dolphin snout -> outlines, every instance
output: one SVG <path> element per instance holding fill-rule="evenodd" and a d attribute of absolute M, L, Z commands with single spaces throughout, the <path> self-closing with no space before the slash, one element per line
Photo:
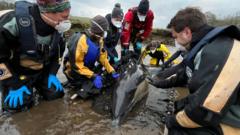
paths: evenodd
<path fill-rule="evenodd" d="M 112 126 L 115 127 L 119 127 L 120 123 L 120 117 L 113 119 L 112 122 Z"/>

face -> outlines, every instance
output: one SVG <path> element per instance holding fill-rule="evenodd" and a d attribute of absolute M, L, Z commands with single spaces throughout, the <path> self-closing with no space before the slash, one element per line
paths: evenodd
<path fill-rule="evenodd" d="M 100 34 L 96 34 L 92 32 L 91 31 L 89 28 L 88 32 L 90 33 L 90 37 L 92 41 L 97 43 L 104 39 L 107 33 L 106 31 L 105 31 Z M 104 35 L 104 33 L 105 33 L 105 34 Z"/>
<path fill-rule="evenodd" d="M 186 48 L 188 48 L 190 43 L 192 39 L 192 34 L 191 30 L 187 27 L 186 27 L 180 32 L 176 32 L 174 28 L 171 28 L 172 35 L 173 37 L 176 41 L 176 42 Z"/>
<path fill-rule="evenodd" d="M 57 25 L 61 22 L 65 20 L 68 20 L 69 18 L 70 13 L 70 9 L 67 9 L 62 12 L 52 13 L 48 12 L 50 13 L 41 13 L 43 14 L 42 16 L 43 20 L 51 26 L 55 27 Z"/>
<path fill-rule="evenodd" d="M 122 18 L 112 18 L 112 20 L 111 20 L 113 25 L 118 28 L 121 28 L 122 24 Z"/>
<path fill-rule="evenodd" d="M 140 22 L 141 20 L 141 22 L 145 21 L 146 18 L 146 14 L 142 14 L 139 12 L 138 11 L 137 15 L 139 19 Z"/>

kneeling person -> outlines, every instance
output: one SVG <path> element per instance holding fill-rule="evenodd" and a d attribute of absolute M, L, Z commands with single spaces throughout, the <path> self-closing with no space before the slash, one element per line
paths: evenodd
<path fill-rule="evenodd" d="M 106 36 L 106 32 L 108 28 L 108 23 L 106 19 L 102 16 L 98 15 L 91 20 L 91 28 L 84 33 L 77 33 L 70 39 L 68 47 L 69 51 L 65 58 L 64 63 L 64 72 L 69 82 L 72 86 L 81 87 L 81 90 L 79 95 L 83 98 L 87 98 L 91 94 L 95 93 L 100 91 L 103 86 L 103 79 L 101 75 L 96 72 L 96 67 L 97 69 L 96 63 L 99 62 L 103 65 L 107 72 L 112 74 L 112 78 L 118 78 L 119 76 L 110 64 L 107 57 L 108 57 L 107 52 L 104 48 L 103 40 Z"/>
<path fill-rule="evenodd" d="M 14 110 L 13 112 L 22 110 L 31 107 L 34 102 L 34 98 L 33 87 L 42 95 L 42 97 L 47 100 L 51 100 L 63 97 L 64 93 L 60 82 L 56 76 L 56 74 L 60 66 L 60 61 L 65 48 L 65 41 L 62 33 L 70 29 L 71 25 L 70 21 L 68 19 L 70 11 L 70 2 L 67 0 L 61 0 L 57 1 L 55 0 L 50 1 L 46 0 L 37 0 L 37 4 L 35 4 L 23 1 L 17 1 L 15 5 L 15 11 L 11 11 L 2 15 L 0 19 L 0 87 L 3 94 L 3 110 L 6 111 Z"/>
<path fill-rule="evenodd" d="M 163 64 L 164 64 L 164 62 L 168 60 L 171 56 L 171 54 L 169 50 L 166 46 L 165 44 L 160 41 L 153 41 L 149 44 L 148 44 L 144 52 L 143 57 L 144 59 L 148 54 L 151 58 L 150 61 L 150 65 L 155 66 L 159 66 L 160 59 Z"/>

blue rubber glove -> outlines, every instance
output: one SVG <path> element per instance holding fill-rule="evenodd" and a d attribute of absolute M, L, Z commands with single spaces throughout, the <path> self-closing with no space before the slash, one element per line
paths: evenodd
<path fill-rule="evenodd" d="M 24 85 L 23 86 L 16 90 L 10 90 L 7 96 L 4 101 L 4 103 L 9 105 L 9 107 L 14 108 L 16 108 L 18 104 L 23 105 L 23 94 L 25 93 L 29 95 L 31 95 L 31 93 L 28 88 Z"/>
<path fill-rule="evenodd" d="M 96 88 L 101 89 L 103 86 L 102 81 L 102 77 L 98 75 L 97 75 L 94 80 L 93 82 Z"/>
<path fill-rule="evenodd" d="M 113 78 L 116 79 L 120 77 L 120 74 L 116 73 L 118 72 L 113 72 L 112 75 Z"/>
<path fill-rule="evenodd" d="M 142 43 L 141 42 L 137 42 L 136 45 L 136 49 L 141 50 L 142 48 Z"/>
<path fill-rule="evenodd" d="M 114 57 L 114 62 L 116 65 L 119 61 L 120 60 L 116 57 Z"/>
<path fill-rule="evenodd" d="M 52 85 L 54 85 L 56 89 L 56 91 L 63 92 L 63 88 L 59 80 L 58 79 L 55 75 L 50 74 L 48 78 L 48 89 L 50 89 Z"/>

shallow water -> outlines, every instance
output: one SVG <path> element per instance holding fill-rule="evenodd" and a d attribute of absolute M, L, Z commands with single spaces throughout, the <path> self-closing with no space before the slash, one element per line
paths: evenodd
<path fill-rule="evenodd" d="M 161 123 L 161 115 L 165 113 L 168 102 L 166 97 L 169 93 L 162 89 L 157 89 L 151 86 L 149 88 L 149 93 L 145 100 L 141 101 L 128 116 L 122 125 L 118 128 L 112 127 L 111 122 L 111 117 L 108 115 L 101 115 L 93 111 L 92 104 L 92 100 L 84 101 L 79 99 L 73 100 L 75 101 L 70 100 L 71 92 L 67 92 L 63 99 L 59 99 L 51 102 L 42 101 L 36 106 L 25 112 L 21 112 L 10 116 L 2 115 L 0 118 L 0 135 L 135 135 L 133 134 L 142 135 L 161 135 L 163 132 L 163 127 L 164 127 Z M 60 71 L 58 75 L 64 83 L 65 79 L 66 80 L 62 73 Z"/>

